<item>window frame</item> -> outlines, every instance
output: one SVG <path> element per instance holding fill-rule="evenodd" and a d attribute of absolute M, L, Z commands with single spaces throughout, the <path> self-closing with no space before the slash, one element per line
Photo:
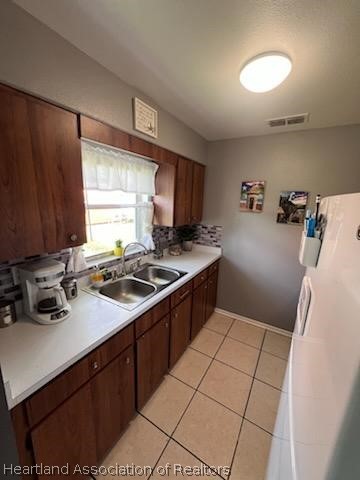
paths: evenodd
<path fill-rule="evenodd" d="M 130 204 L 89 204 L 88 199 L 87 190 L 96 190 L 100 192 L 103 190 L 92 189 L 88 189 L 84 188 L 84 198 L 86 221 L 86 225 L 90 231 L 90 237 L 91 235 L 91 229 L 92 225 L 90 221 L 90 215 L 89 210 L 96 210 L 113 209 L 120 210 L 124 208 L 135 208 L 135 233 L 136 237 L 134 241 L 136 241 L 139 236 L 140 232 L 138 221 L 138 208 L 146 207 L 153 201 L 153 197 L 151 195 L 141 194 L 133 192 L 127 192 L 132 193 L 136 196 L 136 203 Z M 109 250 L 91 255 L 85 255 L 86 260 L 91 262 L 104 257 L 110 257 L 114 256 L 113 250 Z M 148 200 L 144 202 L 143 197 L 147 196 Z M 134 253 L 138 250 L 134 250 L 134 252 L 132 250 L 128 253 Z M 103 223 L 97 225 L 105 225 Z"/>

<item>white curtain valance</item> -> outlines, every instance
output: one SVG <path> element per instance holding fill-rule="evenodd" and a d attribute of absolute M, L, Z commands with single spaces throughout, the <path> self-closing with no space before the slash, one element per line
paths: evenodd
<path fill-rule="evenodd" d="M 152 195 L 155 195 L 155 174 L 159 166 L 152 161 L 143 159 L 135 155 L 113 148 L 103 146 L 86 141 L 82 141 L 82 157 L 84 184 L 85 188 L 89 189 L 108 190 L 120 190 L 125 192 Z"/>

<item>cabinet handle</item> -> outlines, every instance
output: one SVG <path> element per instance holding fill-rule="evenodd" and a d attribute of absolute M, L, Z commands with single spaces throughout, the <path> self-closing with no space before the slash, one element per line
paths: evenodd
<path fill-rule="evenodd" d="M 180 295 L 179 299 L 181 300 L 182 299 L 190 293 L 190 291 L 188 290 L 186 291 Z"/>
<path fill-rule="evenodd" d="M 178 312 L 175 312 L 174 314 L 174 318 L 178 318 Z"/>
<path fill-rule="evenodd" d="M 126 357 L 125 363 L 128 365 L 130 364 L 130 357 Z"/>
<path fill-rule="evenodd" d="M 77 234 L 74 233 L 70 235 L 70 239 L 73 243 L 74 242 L 76 241 L 78 237 L 77 238 Z"/>
<path fill-rule="evenodd" d="M 204 288 L 206 291 L 208 287 L 206 284 Z"/>
<path fill-rule="evenodd" d="M 93 370 L 97 370 L 99 366 L 98 362 L 96 361 L 94 361 L 92 365 Z"/>
<path fill-rule="evenodd" d="M 169 327 L 169 323 L 167 321 L 165 324 L 165 328 L 168 328 Z"/>

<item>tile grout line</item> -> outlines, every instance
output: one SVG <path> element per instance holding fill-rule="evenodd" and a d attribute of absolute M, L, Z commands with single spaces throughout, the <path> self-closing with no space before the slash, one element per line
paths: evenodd
<path fill-rule="evenodd" d="M 241 423 L 240 428 L 233 455 L 231 463 L 230 468 L 229 478 L 231 478 L 231 474 L 235 458 L 236 453 L 239 443 L 241 434 L 245 419 L 246 412 L 250 399 L 254 382 L 255 378 L 256 371 L 258 366 L 263 345 L 265 340 L 266 333 L 265 331 L 261 344 L 261 346 L 258 357 L 254 372 L 254 374 L 249 392 L 248 398 L 246 404 L 245 403 L 244 414 L 243 419 Z"/>
<path fill-rule="evenodd" d="M 276 357 L 284 360 L 287 361 L 287 359 L 282 356 L 278 354 L 276 354 L 265 349 L 263 349 L 263 346 L 265 342 L 266 335 L 269 333 L 276 333 L 264 327 L 257 327 L 241 320 L 235 319 L 232 318 L 232 322 L 229 328 L 225 334 L 217 331 L 211 328 L 204 325 L 203 329 L 204 328 L 220 335 L 223 335 L 231 339 L 248 346 L 254 348 L 259 349 L 267 353 Z M 235 322 L 245 323 L 246 324 L 262 330 L 264 330 L 264 335 L 263 340 L 260 347 L 257 347 L 253 345 L 242 340 L 236 338 L 230 335 L 229 334 L 231 328 Z M 289 339 L 290 343 L 291 341 L 291 337 L 287 337 L 287 336 L 280 333 L 277 333 L 277 335 L 282 336 Z"/>
<path fill-rule="evenodd" d="M 205 356 L 211 360 L 208 366 L 202 375 L 196 387 L 188 384 L 184 381 L 178 378 L 169 371 L 168 375 L 180 382 L 184 385 L 194 390 L 194 391 L 184 411 L 170 435 L 140 412 L 138 412 L 142 417 L 148 421 L 167 437 L 167 441 L 156 462 L 154 468 L 155 469 L 169 444 L 171 440 L 180 446 L 195 458 L 208 467 L 215 473 L 224 480 L 228 480 L 230 477 L 243 425 L 245 419 L 269 435 L 273 436 L 273 434 L 264 429 L 264 428 L 245 418 L 246 411 L 249 403 L 255 379 L 260 382 L 280 391 L 282 390 L 255 377 L 262 351 L 273 356 L 286 361 L 284 358 L 263 350 L 267 329 L 265 329 L 260 348 L 255 347 L 239 340 L 229 336 L 229 333 L 236 319 L 231 319 L 232 321 L 226 333 L 221 333 L 205 326 L 201 327 L 224 337 L 215 352 L 213 357 L 191 346 L 191 344 L 187 347 Z M 222 477 L 215 469 L 213 469 L 200 458 L 173 437 L 178 427 L 189 408 L 197 392 L 210 400 L 241 418 L 241 422 L 237 439 L 229 468 L 229 476 L 226 478 Z M 241 373 L 252 379 L 250 388 L 247 400 L 245 404 L 243 415 L 242 415 L 204 393 L 199 390 L 200 386 L 208 372 L 214 361 L 216 361 Z M 252 375 L 217 359 L 216 357 L 224 342 L 228 338 L 258 350 L 258 356 L 253 375 Z M 150 479 L 151 475 L 146 478 Z"/>
<path fill-rule="evenodd" d="M 147 478 L 147 480 L 148 480 L 152 477 L 155 472 L 155 470 L 162 456 L 170 442 L 171 438 L 170 439 L 169 435 L 166 443 L 159 456 L 154 465 L 154 467 L 152 467 L 152 472 Z M 144 416 L 143 418 L 145 418 Z"/>
<path fill-rule="evenodd" d="M 206 465 L 213 471 L 210 466 L 209 466 L 199 458 L 192 452 L 185 447 L 177 441 L 173 436 L 181 421 L 188 409 L 193 399 L 198 391 L 197 388 L 192 387 L 178 379 L 169 372 L 168 375 L 187 386 L 193 389 L 194 391 L 187 405 L 174 428 L 171 434 L 168 433 L 163 430 L 151 420 L 144 415 L 141 411 L 137 411 L 142 417 L 148 421 L 169 438 L 157 461 L 154 468 L 155 468 L 169 443 L 171 439 L 183 448 L 196 458 L 202 463 Z M 207 368 L 201 378 L 199 385 L 207 373 L 210 367 L 213 362 L 213 357 L 209 357 L 212 359 Z M 216 354 L 218 350 L 221 346 L 225 338 L 225 335 L 217 350 L 215 353 Z M 148 479 L 151 477 L 147 477 Z"/>
<path fill-rule="evenodd" d="M 272 331 L 265 328 L 263 338 L 259 348 L 237 339 L 228 335 L 230 331 L 237 319 L 231 318 L 231 322 L 225 334 L 204 326 L 201 328 L 217 334 L 223 337 L 213 356 L 211 356 L 191 346 L 191 343 L 186 347 L 203 355 L 210 359 L 210 363 L 202 375 L 196 387 L 188 384 L 170 372 L 166 374 L 190 388 L 194 391 L 189 401 L 170 435 L 143 414 L 137 410 L 137 414 L 153 425 L 158 430 L 166 436 L 166 442 L 152 468 L 152 473 L 146 478 L 149 480 L 153 476 L 162 456 L 169 445 L 171 440 L 181 447 L 223 480 L 229 480 L 230 478 L 245 419 L 246 420 L 273 438 L 274 434 L 245 417 L 250 400 L 255 380 L 282 392 L 283 390 L 255 377 L 259 364 L 262 352 L 263 352 L 287 362 L 286 358 L 263 349 L 267 333 Z M 218 473 L 218 471 L 207 464 L 173 436 L 193 401 L 197 392 L 222 407 L 241 418 L 241 422 L 230 465 L 229 466 L 229 475 L 224 477 Z M 252 379 L 246 403 L 244 407 L 243 415 L 235 411 L 203 392 L 198 390 L 212 365 L 216 361 Z M 227 338 L 258 350 L 258 356 L 253 375 L 243 371 L 216 358 L 216 356 Z M 97 480 L 94 476 L 90 474 L 92 479 Z"/>
<path fill-rule="evenodd" d="M 171 435 L 171 439 L 174 441 L 196 458 L 202 463 L 210 468 L 210 470 L 216 473 L 217 475 L 225 480 L 227 480 L 216 472 L 216 471 L 206 464 L 203 460 L 198 457 L 192 452 L 185 447 L 173 437 L 174 434 L 178 427 L 180 423 L 190 406 L 196 394 L 197 393 L 201 393 L 198 388 L 202 382 L 209 370 L 215 359 L 216 354 L 217 354 L 226 338 L 226 335 L 224 335 L 222 340 L 215 352 L 213 357 L 208 356 L 211 360 L 207 368 L 201 378 L 198 385 L 194 390 L 194 394 L 180 418 L 178 422 Z M 234 319 L 230 326 L 228 331 L 229 331 L 234 321 Z"/>
<path fill-rule="evenodd" d="M 257 347 L 244 341 L 240 340 L 229 335 L 229 334 L 231 327 L 226 334 L 220 333 L 209 328 L 204 326 L 203 328 L 217 334 L 222 335 L 230 339 L 235 341 L 252 348 L 259 350 L 259 347 Z M 234 323 L 237 320 L 233 320 Z M 264 333 L 264 337 L 266 332 L 266 330 Z M 234 324 L 232 322 L 232 324 L 231 326 Z M 261 343 L 262 345 L 262 342 Z"/>
<path fill-rule="evenodd" d="M 240 417 L 242 419 L 237 440 L 235 446 L 229 473 L 229 477 L 231 475 L 231 471 L 240 437 L 244 420 L 248 421 L 269 435 L 273 436 L 274 435 L 262 427 L 249 420 L 245 416 L 255 379 L 260 382 L 281 392 L 282 390 L 255 377 L 260 360 L 261 354 L 264 351 L 263 348 L 267 331 L 265 329 L 259 349 L 236 339 L 233 340 L 251 347 L 258 351 L 258 355 L 253 375 L 240 370 L 217 359 L 216 356 L 224 342 L 226 338 L 233 338 L 228 335 L 235 320 L 234 318 L 228 329 L 226 334 L 223 334 L 223 339 L 216 351 L 213 357 L 190 346 L 188 347 L 206 356 L 211 359 L 211 362 L 203 375 L 197 387 L 195 388 L 196 392 L 200 393 L 224 408 Z M 244 409 L 243 415 L 241 415 L 220 402 L 199 390 L 199 388 L 203 380 L 214 361 L 216 361 L 241 373 L 252 379 L 247 400 Z M 170 373 L 169 374 L 173 377 L 187 386 L 194 388 L 176 377 Z M 268 352 L 265 352 L 276 357 L 281 358 Z M 183 445 L 178 442 L 177 443 L 187 450 Z M 188 452 L 195 456 L 189 449 Z M 189 406 L 195 395 L 191 399 Z M 174 433 L 178 425 L 177 425 L 173 433 Z M 219 332 L 213 332 L 219 334 Z M 176 440 L 172 437 L 175 442 Z M 212 331 L 211 329 L 207 329 Z"/>

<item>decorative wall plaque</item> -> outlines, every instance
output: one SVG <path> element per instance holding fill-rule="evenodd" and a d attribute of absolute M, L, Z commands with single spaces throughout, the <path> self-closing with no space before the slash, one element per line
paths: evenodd
<path fill-rule="evenodd" d="M 140 132 L 150 136 L 154 138 L 158 138 L 158 112 L 154 109 L 138 98 L 136 96 L 133 100 L 134 127 L 134 129 Z"/>

